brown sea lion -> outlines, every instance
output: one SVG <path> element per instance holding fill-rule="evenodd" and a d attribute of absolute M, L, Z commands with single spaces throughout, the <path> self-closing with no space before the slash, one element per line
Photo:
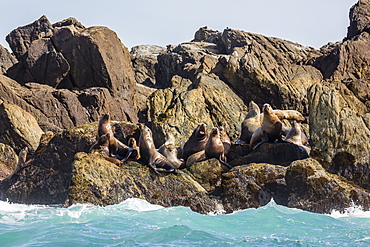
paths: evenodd
<path fill-rule="evenodd" d="M 183 161 L 179 159 L 178 158 L 178 149 L 175 145 L 175 138 L 171 130 L 170 129 L 166 129 L 165 143 L 159 147 L 158 152 L 165 156 L 171 163 L 176 169 L 180 168 L 183 163 Z"/>
<path fill-rule="evenodd" d="M 249 146 L 250 151 L 251 151 L 256 148 L 260 145 L 265 142 L 275 142 L 276 140 L 281 141 L 282 124 L 279 118 L 274 114 L 273 110 L 269 104 L 264 104 L 263 107 L 263 114 L 264 114 L 261 126 L 253 133 L 250 143 L 250 148 Z"/>
<path fill-rule="evenodd" d="M 255 131 L 261 126 L 261 122 L 260 109 L 257 104 L 253 101 L 251 101 L 250 100 L 248 109 L 249 111 L 241 125 L 241 134 L 238 141 L 237 140 L 237 144 L 245 143 L 249 144 L 252 136 L 254 132 Z"/>
<path fill-rule="evenodd" d="M 122 165 L 122 161 L 118 159 L 111 157 L 110 156 L 109 146 L 110 142 L 110 135 L 111 134 L 107 133 L 98 138 L 97 142 L 93 144 L 90 148 L 89 153 L 92 154 L 100 156 L 108 161 L 113 163 L 119 166 Z"/>
<path fill-rule="evenodd" d="M 26 163 L 28 151 L 28 147 L 26 145 L 19 153 L 18 158 L 18 162 L 12 173 L 7 177 L 8 179 L 12 178 L 12 176 L 18 172 Z"/>
<path fill-rule="evenodd" d="M 282 110 L 276 109 L 272 111 L 274 112 L 274 114 L 281 120 L 285 119 L 290 120 L 304 121 L 305 119 L 301 113 L 295 110 Z"/>
<path fill-rule="evenodd" d="M 310 148 L 304 145 L 303 142 L 306 140 L 302 140 L 302 134 L 301 127 L 298 122 L 294 120 L 292 126 L 291 130 L 288 132 L 284 140 L 295 144 L 303 148 L 307 151 L 308 154 L 310 154 Z"/>
<path fill-rule="evenodd" d="M 231 166 L 230 165 L 226 163 L 226 157 L 224 151 L 224 146 L 221 140 L 220 135 L 220 130 L 217 128 L 212 128 L 212 129 L 207 142 L 205 145 L 205 155 L 207 159 L 215 158 L 219 160 L 222 163 L 226 165 L 231 168 Z"/>
<path fill-rule="evenodd" d="M 177 173 L 176 168 L 161 154 L 156 150 L 153 140 L 151 131 L 146 125 L 139 123 L 140 132 L 140 136 L 138 144 L 141 156 L 140 160 L 146 164 L 156 172 L 157 174 L 162 173 Z"/>
<path fill-rule="evenodd" d="M 189 156 L 200 151 L 204 150 L 204 148 L 209 136 L 207 129 L 207 125 L 203 123 L 202 123 L 197 126 L 197 127 L 184 145 L 183 148 L 183 158 L 185 162 Z"/>
<path fill-rule="evenodd" d="M 104 114 L 103 114 L 100 119 L 98 125 L 98 139 L 102 136 L 106 134 L 109 134 L 109 155 L 113 155 L 117 153 L 118 148 L 119 144 L 117 140 L 114 136 L 114 135 L 110 121 L 110 114 L 108 113 Z"/>
<path fill-rule="evenodd" d="M 109 134 L 110 137 L 109 142 L 109 156 L 112 156 L 120 160 L 125 161 L 129 159 L 130 158 L 134 159 L 138 154 L 140 152 L 136 149 L 132 148 L 130 148 L 124 144 L 114 137 L 114 135 L 110 121 L 110 117 L 109 113 L 107 113 L 102 115 L 99 121 L 98 126 L 98 137 L 99 139 L 102 135 Z"/>
<path fill-rule="evenodd" d="M 134 137 L 130 137 L 128 141 L 128 147 L 133 148 L 134 148 L 138 151 L 136 157 L 132 157 L 137 160 L 141 159 L 140 158 L 140 155 L 139 148 L 137 144 L 136 139 Z"/>
<path fill-rule="evenodd" d="M 309 141 L 308 138 L 305 133 L 302 130 L 300 131 L 301 135 L 301 141 L 303 145 L 309 145 Z M 288 134 L 292 129 L 292 127 L 288 127 L 284 126 L 282 128 L 282 134 L 285 136 L 289 135 Z"/>
<path fill-rule="evenodd" d="M 185 168 L 189 168 L 193 163 L 203 161 L 207 159 L 205 155 L 205 151 L 203 149 L 202 151 L 195 153 L 189 156 L 186 162 Z"/>
<path fill-rule="evenodd" d="M 227 132 L 228 132 L 228 126 L 226 125 L 219 127 L 221 143 L 222 141 L 224 148 L 224 153 L 226 157 L 227 157 L 230 151 L 231 145 L 231 141 L 229 136 Z"/>

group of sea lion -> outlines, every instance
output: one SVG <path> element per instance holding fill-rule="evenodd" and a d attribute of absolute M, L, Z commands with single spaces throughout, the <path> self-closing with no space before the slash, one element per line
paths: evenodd
<path fill-rule="evenodd" d="M 128 145 L 124 144 L 115 137 L 111 125 L 109 113 L 102 115 L 98 124 L 97 141 L 91 147 L 89 153 L 100 156 L 109 161 L 119 166 L 121 166 L 126 160 L 137 160 L 141 161 L 150 167 L 157 173 L 176 173 L 176 169 L 167 158 L 157 151 L 154 144 L 151 130 L 143 124 L 138 124 L 140 131 L 140 137 L 138 142 L 132 136 L 128 141 Z"/>
<path fill-rule="evenodd" d="M 309 155 L 310 149 L 308 146 L 308 138 L 301 129 L 300 124 L 296 121 L 304 121 L 305 119 L 301 113 L 295 110 L 274 110 L 268 103 L 264 104 L 261 113 L 259 107 L 255 102 L 251 101 L 249 104 L 249 111 L 241 125 L 241 134 L 237 143 L 240 144 L 244 143 L 249 144 L 250 151 L 254 150 L 263 143 L 268 142 L 291 142 L 304 148 Z M 281 121 L 282 119 L 294 120 L 291 127 L 283 126 Z M 282 139 L 283 134 L 286 138 Z"/>
<path fill-rule="evenodd" d="M 217 158 L 221 163 L 231 167 L 227 163 L 226 157 L 230 149 L 231 143 L 229 136 L 227 135 L 225 127 L 214 128 L 208 133 L 206 124 L 199 124 L 183 147 L 175 147 L 175 137 L 170 129 L 166 129 L 166 135 L 164 144 L 157 149 L 154 144 L 152 133 L 149 127 L 141 123 L 138 124 L 140 136 L 137 142 L 132 136 L 128 141 L 128 145 L 124 144 L 115 137 L 111 125 L 109 113 L 102 115 L 98 123 L 97 140 L 91 147 L 89 152 L 94 155 L 98 155 L 120 167 L 126 160 L 137 160 L 152 168 L 157 174 L 164 173 L 177 173 L 177 169 L 181 169 L 187 167 L 189 157 L 193 162 L 213 158 Z"/>
<path fill-rule="evenodd" d="M 218 159 L 221 163 L 231 168 L 227 162 L 227 158 L 231 145 L 231 141 L 227 133 L 227 126 L 215 127 L 208 131 L 207 125 L 204 123 L 199 124 L 182 147 L 175 147 L 175 137 L 170 129 L 165 129 L 165 142 L 157 150 L 154 144 L 152 133 L 149 127 L 141 123 L 138 124 L 140 136 L 137 142 L 132 136 L 128 141 L 128 145 L 124 144 L 114 137 L 109 114 L 103 114 L 98 123 L 98 132 L 97 141 L 90 149 L 90 153 L 98 155 L 115 164 L 121 166 L 126 160 L 136 160 L 140 161 L 154 170 L 157 174 L 164 173 L 177 173 L 177 169 L 189 167 L 192 163 L 214 158 Z M 261 112 L 257 104 L 252 101 L 249 104 L 249 111 L 241 125 L 241 134 L 236 143 L 239 144 L 245 143 L 249 144 L 250 151 L 252 151 L 265 142 L 289 142 L 304 147 L 309 154 L 308 140 L 297 121 L 302 121 L 306 119 L 296 110 L 274 110 L 268 103 L 264 104 Z M 294 120 L 291 127 L 283 126 L 281 119 Z M 284 134 L 285 138 L 281 138 Z"/>

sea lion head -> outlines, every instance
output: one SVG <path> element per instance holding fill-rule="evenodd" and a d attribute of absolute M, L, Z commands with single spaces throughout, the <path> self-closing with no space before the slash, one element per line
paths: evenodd
<path fill-rule="evenodd" d="M 248 111 L 251 112 L 255 112 L 257 116 L 258 115 L 260 114 L 260 109 L 258 105 L 253 101 L 250 101 L 248 107 Z"/>
<path fill-rule="evenodd" d="M 200 123 L 202 124 L 199 124 L 197 128 L 196 128 L 194 132 L 195 134 L 196 139 L 199 140 L 203 140 L 208 138 L 208 136 L 207 125 L 204 123 Z"/>
<path fill-rule="evenodd" d="M 220 135 L 220 131 L 219 128 L 215 127 L 213 129 L 212 127 L 211 133 L 211 137 L 218 137 L 219 139 Z"/>
<path fill-rule="evenodd" d="M 128 147 L 136 148 L 137 147 L 137 143 L 135 138 L 134 137 L 130 137 L 128 141 Z"/>
<path fill-rule="evenodd" d="M 273 110 L 271 106 L 267 103 L 266 102 L 263 106 L 263 110 L 264 114 L 269 114 L 273 113 Z"/>
<path fill-rule="evenodd" d="M 100 123 L 105 123 L 109 121 L 110 121 L 110 114 L 109 113 L 104 113 L 101 117 L 100 119 Z"/>
<path fill-rule="evenodd" d="M 98 145 L 104 146 L 108 146 L 109 145 L 110 135 L 108 132 L 107 134 L 105 134 L 99 137 L 98 141 Z"/>

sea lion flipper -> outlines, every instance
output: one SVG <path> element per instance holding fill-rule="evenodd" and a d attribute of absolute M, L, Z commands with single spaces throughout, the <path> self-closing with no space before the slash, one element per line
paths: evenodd
<path fill-rule="evenodd" d="M 224 161 L 220 159 L 218 160 L 224 165 L 225 165 L 231 169 L 232 168 L 233 168 L 231 165 Z"/>

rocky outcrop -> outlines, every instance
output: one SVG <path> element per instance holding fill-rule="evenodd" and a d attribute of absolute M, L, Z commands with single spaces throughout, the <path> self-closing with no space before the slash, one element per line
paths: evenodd
<path fill-rule="evenodd" d="M 347 79 L 357 80 L 358 79 L 367 79 L 370 74 L 369 65 L 370 52 L 369 54 L 370 38 L 370 34 L 366 32 L 363 32 L 350 39 L 340 43 L 336 44 L 327 51 L 323 56 L 319 57 L 314 61 L 313 65 L 320 70 L 324 78 L 325 79 L 329 79 L 339 81 Z"/>
<path fill-rule="evenodd" d="M 22 203 L 53 204 L 61 204 L 68 203 L 68 189 L 71 183 L 72 164 L 76 153 L 81 152 L 88 152 L 92 144 L 96 141 L 97 129 L 97 122 L 90 124 L 82 125 L 60 133 L 54 136 L 47 145 L 43 152 L 22 169 L 10 179 L 6 180 L 0 185 L 0 189 L 3 193 L 2 198 L 6 198 L 13 202 Z M 123 122 L 111 122 L 115 131 L 115 136 L 123 142 L 127 144 L 126 138 L 134 135 L 137 128 L 134 124 Z"/>
<path fill-rule="evenodd" d="M 286 171 L 284 167 L 261 163 L 259 164 L 252 164 L 243 166 L 239 166 L 232 169 L 229 172 L 222 175 L 222 192 L 221 196 L 225 211 L 230 213 L 236 210 L 240 210 L 253 207 L 255 208 L 266 205 L 273 198 L 279 204 L 285 205 L 286 201 L 285 195 L 286 197 L 285 173 Z"/>
<path fill-rule="evenodd" d="M 299 146 L 292 143 L 264 143 L 250 153 L 249 149 L 249 145 L 244 145 L 236 146 L 232 147 L 230 155 L 230 164 L 234 166 L 238 166 L 253 163 L 264 163 L 277 165 L 284 166 L 288 166 L 294 161 L 308 158 L 309 156 L 307 152 L 304 147 Z"/>
<path fill-rule="evenodd" d="M 0 102 L 0 142 L 11 146 L 18 152 L 23 148 L 27 146 L 29 149 L 36 150 L 40 142 L 40 138 L 43 133 L 37 122 L 33 116 L 16 105 L 9 104 Z"/>
<path fill-rule="evenodd" d="M 136 83 L 143 84 L 147 86 L 156 87 L 156 71 L 158 64 L 157 56 L 161 54 L 166 52 L 166 48 L 160 46 L 148 45 L 139 45 L 141 46 L 136 46 L 131 49 L 132 64 L 135 76 Z"/>
<path fill-rule="evenodd" d="M 322 151 L 320 157 L 330 163 L 334 156 L 340 152 L 347 152 L 353 155 L 358 162 L 366 163 L 370 159 L 369 155 L 370 145 L 368 141 L 370 137 L 369 123 L 366 116 L 367 109 L 365 105 L 355 97 L 355 95 L 344 85 L 340 83 L 319 83 L 311 87 L 309 93 L 310 115 L 309 119 L 310 125 L 310 133 L 312 145 Z"/>
<path fill-rule="evenodd" d="M 147 167 L 135 162 L 129 162 L 120 168 L 115 165 L 100 158 L 92 157 L 83 153 L 77 153 L 72 166 L 73 167 L 69 197 L 71 203 L 91 203 L 97 205 L 106 205 L 117 204 L 128 198 L 139 198 L 144 199 L 151 203 L 166 206 L 176 206 L 180 205 L 189 207 L 194 211 L 204 214 L 216 210 L 216 202 L 209 197 L 204 189 L 188 175 L 180 171 L 177 175 L 171 174 L 160 176 L 157 175 Z"/>
<path fill-rule="evenodd" d="M 121 120 L 137 121 L 137 111 L 135 103 L 132 99 L 135 88 L 135 81 L 131 63 L 130 54 L 113 31 L 104 27 L 94 27 L 86 28 L 75 19 L 68 19 L 52 25 L 47 18 L 44 16 L 33 23 L 13 30 L 6 38 L 19 62 L 7 71 L 7 75 L 23 85 L 29 82 L 34 82 L 48 85 L 54 88 L 71 90 L 76 89 L 80 90 L 74 98 L 79 98 L 82 105 L 87 105 L 97 111 L 101 105 L 106 104 L 106 97 L 114 111 L 113 115 Z M 93 116 L 89 116 L 92 121 L 97 120 L 92 112 L 88 112 Z M 100 90 L 104 95 L 93 95 Z M 70 126 L 58 126 L 66 129 Z"/>
<path fill-rule="evenodd" d="M 368 32 L 370 28 L 370 2 L 367 0 L 359 0 L 355 5 L 351 7 L 349 14 L 350 24 L 349 28 L 348 26 L 347 38 L 351 38 L 365 31 Z"/>
<path fill-rule="evenodd" d="M 45 16 L 29 25 L 15 29 L 7 37 L 17 61 L 9 54 L 1 51 L 0 98 L 4 105 L 16 105 L 31 114 L 43 131 L 53 130 L 42 137 L 41 144 L 37 147 L 39 140 L 31 145 L 35 151 L 27 165 L 0 183 L 0 197 L 12 202 L 50 204 L 92 203 L 98 205 L 114 204 L 131 197 L 138 197 L 163 206 L 183 205 L 202 213 L 221 211 L 231 212 L 235 210 L 264 205 L 273 198 L 278 204 L 326 214 L 334 209 L 341 211 L 352 205 L 362 206 L 365 210 L 369 209 L 369 183 L 370 93 L 368 83 L 370 77 L 368 1 L 361 0 L 351 9 L 348 36 L 342 42 L 330 43 L 318 50 L 284 40 L 227 28 L 221 32 L 202 27 L 197 31 L 193 41 L 165 47 L 145 46 L 134 47 L 130 54 L 114 32 L 104 27 L 85 27 L 74 18 L 51 24 Z M 234 167 L 230 170 L 215 159 L 197 161 L 176 174 L 159 176 L 142 164 L 131 161 L 120 167 L 86 153 L 96 139 L 97 121 L 102 114 L 109 112 L 113 120 L 122 120 L 131 122 L 114 122 L 116 138 L 125 143 L 128 137 L 138 137 L 136 123 L 138 119 L 151 127 L 156 148 L 163 144 L 165 129 L 170 129 L 175 136 L 177 148 L 182 146 L 199 123 L 206 123 L 209 129 L 227 124 L 229 137 L 235 141 L 240 135 L 240 126 L 247 112 L 247 104 L 252 100 L 260 106 L 267 102 L 275 108 L 299 110 L 306 118 L 302 126 L 309 134 L 312 158 L 307 159 L 307 151 L 293 144 L 281 143 L 264 144 L 249 153 L 248 145 L 232 145 L 227 161 Z M 9 137 L 2 142 L 9 143 L 17 151 L 25 144 L 16 137 Z M 290 125 L 286 119 L 283 125 Z"/>
<path fill-rule="evenodd" d="M 188 89 L 185 90 L 180 87 L 173 87 L 162 90 L 158 90 L 149 97 L 149 108 L 150 118 L 153 123 L 153 134 L 156 136 L 164 136 L 163 130 L 170 128 L 174 134 L 176 141 L 176 145 L 180 146 L 185 143 L 199 123 L 206 123 L 210 129 L 213 125 L 217 127 L 226 124 L 229 126 L 229 134 L 232 139 L 236 139 L 240 130 L 240 124 L 244 119 L 246 112 L 246 108 L 241 99 L 222 81 L 217 76 L 205 75 L 201 75 L 196 82 L 188 86 Z M 158 146 L 163 143 L 157 143 Z M 186 82 L 184 79 L 182 82 Z"/>
<path fill-rule="evenodd" d="M 294 161 L 287 169 L 285 178 L 288 191 L 288 206 L 305 210 L 317 213 L 324 213 L 328 214 L 335 210 L 343 212 L 345 208 L 353 206 L 359 206 L 366 211 L 370 209 L 370 196 L 369 191 L 348 182 L 345 178 L 332 174 L 327 173 L 323 167 L 314 159 L 305 159 L 307 160 Z"/>
<path fill-rule="evenodd" d="M 14 65 L 17 61 L 15 57 L 9 53 L 9 51 L 1 45 L 0 46 L 0 73 L 2 74 L 6 73 L 7 70 Z"/>

